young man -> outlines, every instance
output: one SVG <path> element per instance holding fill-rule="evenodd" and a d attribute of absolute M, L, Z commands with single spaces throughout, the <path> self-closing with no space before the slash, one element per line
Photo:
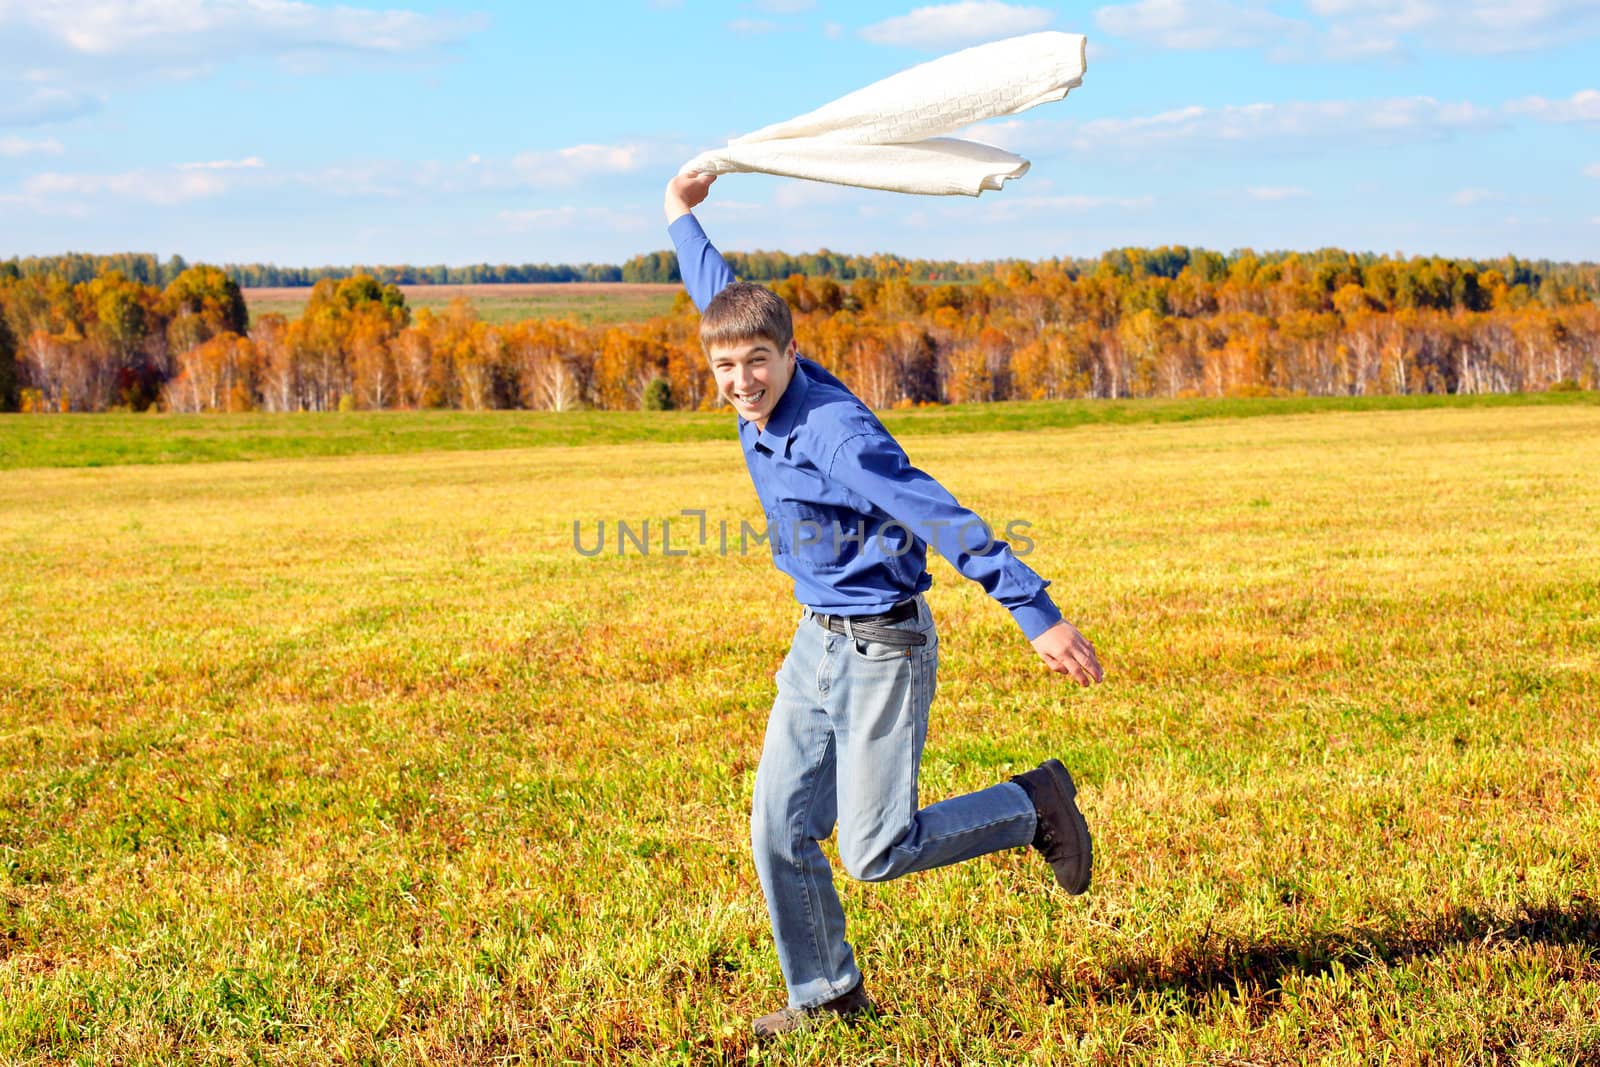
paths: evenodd
<path fill-rule="evenodd" d="M 849 876 L 879 881 L 1031 843 L 1051 865 L 1056 881 L 1071 893 L 1085 892 L 1090 880 L 1091 840 L 1066 769 L 1056 760 L 986 789 L 918 809 L 917 778 L 935 686 L 938 636 L 922 594 L 932 583 L 924 568 L 928 544 L 1008 609 L 1047 666 L 1087 686 L 1103 679 L 1093 648 L 1053 605 L 1042 580 L 934 479 L 916 468 L 867 407 L 819 364 L 798 356 L 788 306 L 768 288 L 737 282 L 691 212 L 707 195 L 714 175 L 679 175 L 667 187 L 664 206 L 686 289 L 702 312 L 700 334 L 720 393 L 737 411 L 743 453 L 765 512 L 775 565 L 791 577 L 804 610 L 778 682 L 753 793 L 751 842 L 788 991 L 788 1007 L 754 1021 L 756 1036 L 765 1038 L 833 1015 L 850 1017 L 872 1008 L 844 931 L 844 917 L 820 843 L 838 826 L 838 852 Z"/>

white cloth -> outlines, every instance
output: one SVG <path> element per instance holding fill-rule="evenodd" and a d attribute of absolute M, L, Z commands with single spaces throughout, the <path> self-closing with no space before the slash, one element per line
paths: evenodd
<path fill-rule="evenodd" d="M 916 194 L 976 196 L 985 189 L 999 189 L 1005 180 L 1021 176 L 1030 166 L 1026 159 L 993 146 L 943 136 L 975 123 L 1018 113 L 1045 102 L 1060 100 L 1081 83 L 1086 67 L 1086 37 L 1054 31 L 1023 35 L 963 50 L 909 69 L 851 93 L 810 113 L 738 137 L 723 148 L 702 153 L 681 167 L 681 173 L 757 172 Z"/>

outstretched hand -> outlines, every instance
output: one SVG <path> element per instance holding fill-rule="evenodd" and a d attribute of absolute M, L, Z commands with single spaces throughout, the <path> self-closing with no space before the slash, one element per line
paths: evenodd
<path fill-rule="evenodd" d="M 667 185 L 664 200 L 664 210 L 669 224 L 699 205 L 707 198 L 710 186 L 717 176 L 709 173 L 676 174 Z"/>
<path fill-rule="evenodd" d="M 1092 645 L 1072 624 L 1063 620 L 1042 633 L 1031 642 L 1038 654 L 1052 671 L 1068 675 L 1084 687 L 1103 681 L 1103 672 Z"/>

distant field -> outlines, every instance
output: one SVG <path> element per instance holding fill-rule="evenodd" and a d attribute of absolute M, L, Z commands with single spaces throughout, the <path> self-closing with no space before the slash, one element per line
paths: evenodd
<path fill-rule="evenodd" d="M 577 282 L 465 285 L 410 285 L 401 287 L 411 308 L 442 308 L 458 297 L 466 297 L 476 308 L 481 319 L 495 323 L 512 322 L 533 318 L 571 318 L 586 325 L 634 321 L 669 312 L 680 286 L 672 284 L 646 284 Z M 252 321 L 261 314 L 280 313 L 292 319 L 299 317 L 310 294 L 310 287 L 266 287 L 243 289 Z"/>

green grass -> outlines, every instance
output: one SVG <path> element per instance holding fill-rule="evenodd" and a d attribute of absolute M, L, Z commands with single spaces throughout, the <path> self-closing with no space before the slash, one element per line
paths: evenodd
<path fill-rule="evenodd" d="M 733 440 L 737 423 L 729 412 L 420 412 L 386 412 L 178 415 L 166 413 L 32 416 L 0 414 L 0 469 L 206 462 L 368 454 L 399 454 L 446 450 L 482 450 L 586 444 Z M 956 405 L 879 413 L 894 434 L 954 434 L 1070 428 L 1099 424 L 1141 424 L 1338 411 L 1469 409 L 1600 404 L 1600 392 L 1470 396 L 1423 395 L 1334 398 L 1255 398 L 1216 400 L 1075 400 Z"/>
<path fill-rule="evenodd" d="M 747 809 L 767 705 L 796 614 L 786 583 L 761 556 L 578 556 L 572 521 L 660 519 L 691 507 L 737 522 L 760 514 L 735 444 L 724 439 L 463 451 L 272 455 L 250 462 L 12 469 L 0 490 L 0 1063 L 846 1063 L 967 1064 L 1592 1063 L 1600 1058 L 1600 496 L 1600 408 L 1554 403 L 1297 413 L 1267 417 L 1170 420 L 941 434 L 951 413 L 909 413 L 900 424 L 911 457 L 993 521 L 1031 520 L 1034 564 L 1100 651 L 1108 681 L 1084 691 L 1047 676 L 1004 612 L 939 562 L 929 599 L 941 627 L 941 673 L 921 782 L 924 802 L 987 785 L 1052 754 L 1072 766 L 1098 845 L 1094 888 L 1082 899 L 1060 895 L 1036 857 L 1018 850 L 879 886 L 841 882 L 853 943 L 885 1016 L 857 1030 L 827 1029 L 756 1049 L 747 1022 L 784 997 L 748 852 Z M 120 435 L 169 437 L 167 420 L 127 418 Z M 476 417 L 439 415 L 429 432 L 477 434 Z M 29 422 L 99 433 L 92 418 Z"/>

